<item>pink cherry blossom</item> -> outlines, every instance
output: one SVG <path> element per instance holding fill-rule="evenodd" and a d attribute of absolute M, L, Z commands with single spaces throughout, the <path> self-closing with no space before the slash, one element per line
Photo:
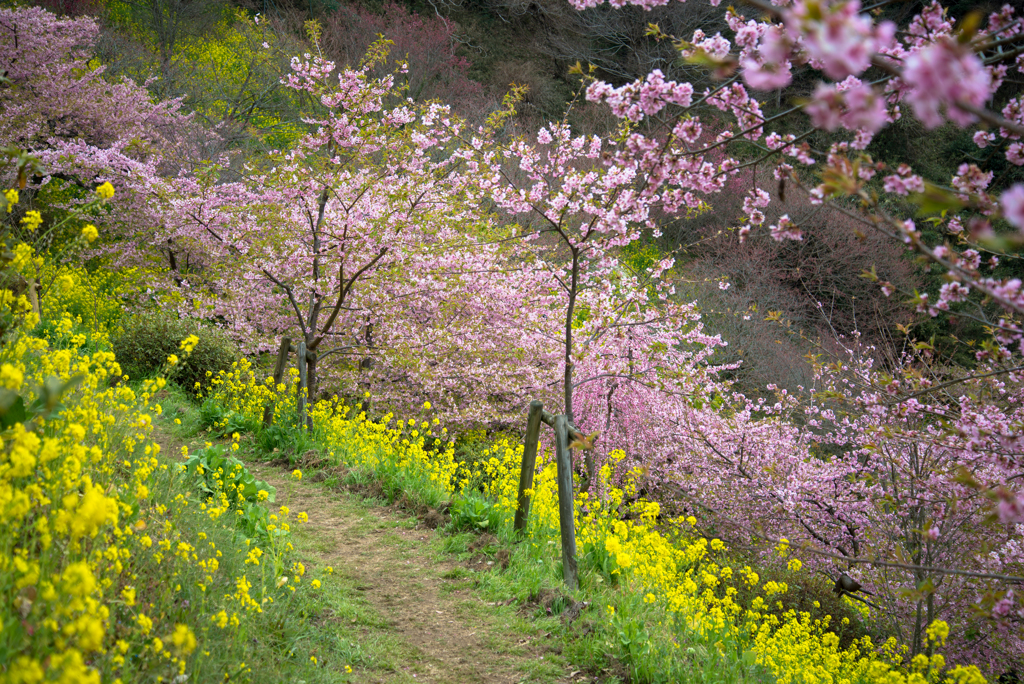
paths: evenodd
<path fill-rule="evenodd" d="M 944 122 L 943 112 L 951 120 L 964 127 L 975 121 L 977 116 L 958 107 L 958 102 L 980 107 L 988 100 L 992 92 L 991 76 L 977 56 L 952 41 L 943 39 L 928 45 L 910 55 L 906 60 L 902 78 L 908 89 L 905 98 L 914 108 L 915 113 L 927 127 L 934 128 Z"/>
<path fill-rule="evenodd" d="M 1001 199 L 1001 205 L 1004 217 L 1008 221 L 1022 232 L 1024 232 L 1024 185 L 1017 184 L 1008 190 L 1003 192 Z"/>

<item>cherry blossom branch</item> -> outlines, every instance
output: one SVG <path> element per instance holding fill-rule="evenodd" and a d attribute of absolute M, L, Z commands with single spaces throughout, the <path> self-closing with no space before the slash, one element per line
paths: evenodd
<path fill-rule="evenodd" d="M 1024 371 L 1024 366 L 1017 366 L 1012 368 L 1004 369 L 981 374 L 973 374 L 969 376 L 948 381 L 939 384 L 913 393 L 902 397 L 885 405 L 889 406 L 893 406 L 912 399 L 932 393 L 951 386 L 974 380 L 1017 372 Z"/>
<path fill-rule="evenodd" d="M 325 322 L 323 327 L 323 331 L 309 346 L 310 350 L 315 350 L 323 340 L 326 334 L 330 329 L 338 315 L 347 296 L 358 278 L 365 273 L 380 261 L 388 252 L 388 247 L 383 247 L 379 250 L 378 254 L 360 268 L 346 283 L 342 277 L 342 287 L 339 293 L 337 301 L 329 317 Z"/>
<path fill-rule="evenodd" d="M 288 299 L 292 306 L 299 322 L 300 328 L 304 336 L 308 334 L 308 330 L 300 308 L 294 296 L 293 288 L 276 277 L 266 268 L 262 268 L 261 271 L 269 280 L 286 292 Z"/>

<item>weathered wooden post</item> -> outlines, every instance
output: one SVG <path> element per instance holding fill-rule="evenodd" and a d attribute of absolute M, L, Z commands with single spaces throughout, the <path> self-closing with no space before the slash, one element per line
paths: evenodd
<path fill-rule="evenodd" d="M 534 400 L 530 403 L 521 469 L 516 512 L 514 522 L 514 531 L 521 534 L 525 529 L 528 518 L 531 498 L 526 492 L 532 490 L 543 407 L 542 401 Z"/>
<path fill-rule="evenodd" d="M 278 354 L 273 374 L 273 379 L 275 391 L 278 385 L 281 383 L 286 365 L 288 356 L 291 350 L 291 338 L 285 337 L 282 341 Z M 271 425 L 274 412 L 274 405 L 272 401 L 265 407 L 263 417 L 263 425 Z"/>
<path fill-rule="evenodd" d="M 306 342 L 303 340 L 299 342 L 297 351 L 299 375 L 300 381 L 297 401 L 299 425 L 302 429 L 306 429 L 306 421 L 307 385 L 308 380 L 307 375 Z"/>
<path fill-rule="evenodd" d="M 560 532 L 562 548 L 563 578 L 570 590 L 577 590 L 578 581 L 574 519 L 574 506 L 571 455 L 568 443 L 569 429 L 567 416 L 557 415 L 554 421 L 559 509 Z"/>

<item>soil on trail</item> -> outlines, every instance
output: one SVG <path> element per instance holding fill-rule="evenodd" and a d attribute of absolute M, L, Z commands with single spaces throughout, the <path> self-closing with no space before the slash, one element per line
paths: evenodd
<path fill-rule="evenodd" d="M 438 558 L 434 532 L 414 518 L 375 505 L 347 492 L 332 492 L 314 484 L 289 480 L 289 473 L 266 464 L 248 464 L 254 475 L 278 488 L 276 505 L 287 505 L 293 514 L 304 510 L 310 518 L 306 525 L 293 525 L 298 550 L 311 561 L 330 566 L 348 580 L 382 621 L 380 628 L 390 631 L 394 660 L 390 666 L 370 672 L 367 681 L 384 682 L 412 681 L 442 684 L 480 682 L 501 684 L 531 681 L 568 682 L 575 678 L 552 660 L 561 660 L 536 636 L 510 631 L 494 612 L 494 607 L 473 594 L 471 572 L 457 563 Z M 373 639 L 373 628 L 367 627 L 363 636 Z"/>

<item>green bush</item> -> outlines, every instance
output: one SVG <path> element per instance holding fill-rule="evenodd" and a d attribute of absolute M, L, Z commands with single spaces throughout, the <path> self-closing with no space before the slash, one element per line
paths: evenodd
<path fill-rule="evenodd" d="M 180 385 L 191 394 L 197 382 L 206 383 L 209 377 L 229 368 L 240 356 L 236 344 L 220 329 L 201 325 L 196 321 L 181 319 L 162 313 L 148 313 L 132 317 L 124 326 L 124 331 L 112 341 L 114 351 L 123 372 L 133 379 L 139 379 L 153 375 L 166 364 L 168 356 L 175 355 L 183 359 L 178 365 L 168 371 L 168 377 Z M 181 341 L 190 335 L 198 335 L 200 342 L 189 356 L 180 350 Z"/>

